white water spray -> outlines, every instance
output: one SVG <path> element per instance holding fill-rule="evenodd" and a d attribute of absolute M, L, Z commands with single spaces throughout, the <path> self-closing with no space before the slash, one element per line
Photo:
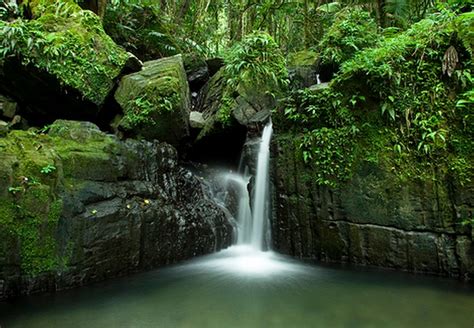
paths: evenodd
<path fill-rule="evenodd" d="M 252 226 L 250 238 L 251 245 L 258 250 L 263 250 L 264 246 L 265 226 L 269 224 L 269 209 L 270 205 L 269 198 L 269 172 L 270 150 L 270 142 L 272 134 L 272 123 L 270 122 L 265 127 L 263 132 L 258 154 L 257 167 L 255 174 L 256 179 L 253 200 L 253 205 Z"/>
<path fill-rule="evenodd" d="M 238 202 L 231 206 L 236 216 L 238 226 L 237 233 L 237 243 L 233 247 L 215 254 L 207 260 L 197 262 L 196 266 L 204 268 L 212 268 L 218 271 L 254 277 L 259 276 L 265 277 L 278 274 L 287 274 L 301 270 L 301 266 L 295 266 L 287 259 L 269 250 L 265 238 L 269 234 L 270 220 L 270 198 L 269 177 L 270 155 L 270 143 L 272 135 L 272 123 L 270 122 L 265 127 L 258 145 L 257 164 L 255 175 L 255 182 L 252 200 L 249 193 L 248 186 L 250 179 L 247 174 L 226 173 L 223 177 L 223 183 L 229 203 Z M 250 205 L 252 203 L 252 211 Z"/>

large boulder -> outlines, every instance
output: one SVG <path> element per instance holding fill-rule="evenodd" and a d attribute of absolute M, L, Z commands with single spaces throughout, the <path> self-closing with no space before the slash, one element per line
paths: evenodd
<path fill-rule="evenodd" d="M 96 119 L 120 75 L 130 71 L 131 63 L 135 63 L 136 59 L 114 43 L 110 37 L 105 34 L 99 17 L 87 10 L 82 10 L 73 1 L 47 2 L 40 0 L 28 2 L 33 20 L 20 19 L 10 22 L 0 21 L 0 28 L 4 31 L 6 36 L 2 41 L 2 46 L 8 51 L 2 53 L 0 60 L 0 92 L 16 100 L 24 111 L 24 116 L 40 123 L 46 123 L 57 118 Z"/>
<path fill-rule="evenodd" d="M 260 125 L 268 120 L 268 115 L 262 113 L 266 113 L 276 105 L 275 99 L 271 96 L 263 93 L 258 90 L 247 90 L 239 92 L 235 91 L 231 91 L 223 68 L 218 73 L 213 76 L 202 90 L 199 101 L 196 106 L 195 110 L 203 113 L 206 124 L 197 139 L 198 141 L 220 133 L 224 130 L 230 129 L 238 125 L 245 128 L 251 125 Z"/>
<path fill-rule="evenodd" d="M 178 165 L 177 152 L 172 146 L 163 143 L 131 140 L 122 142 L 113 136 L 104 134 L 95 125 L 85 122 L 57 121 L 51 127 L 48 135 L 27 131 L 13 131 L 5 138 L 0 138 L 0 299 L 21 294 L 69 288 L 112 277 L 176 262 L 223 248 L 232 242 L 232 224 L 226 214 L 212 199 L 210 193 L 206 192 L 202 180 Z"/>
<path fill-rule="evenodd" d="M 223 68 L 210 79 L 201 90 L 193 110 L 200 113 L 200 125 L 193 124 L 195 128 L 193 132 L 194 143 L 188 154 L 189 158 L 197 161 L 222 164 L 234 164 L 238 161 L 240 150 L 246 138 L 247 127 L 238 123 L 232 114 L 236 103 L 234 99 L 225 97 L 226 88 L 228 88 L 228 82 L 224 75 Z"/>
<path fill-rule="evenodd" d="M 124 115 L 118 127 L 131 135 L 135 135 L 150 140 L 155 139 L 177 145 L 189 134 L 189 124 L 190 102 L 189 89 L 181 55 L 178 55 L 153 61 L 145 62 L 142 70 L 123 77 L 114 97 L 123 109 Z"/>

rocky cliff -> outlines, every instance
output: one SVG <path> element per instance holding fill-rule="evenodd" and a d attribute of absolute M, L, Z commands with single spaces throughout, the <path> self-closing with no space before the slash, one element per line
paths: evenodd
<path fill-rule="evenodd" d="M 447 177 L 439 174 L 434 181 L 419 181 L 401 182 L 393 173 L 368 162 L 359 164 L 352 178 L 336 188 L 317 185 L 314 172 L 305 165 L 294 136 L 279 135 L 273 143 L 273 178 L 275 195 L 274 218 L 272 225 L 273 246 L 277 251 L 304 259 L 377 266 L 402 270 L 443 275 L 469 279 L 474 278 L 474 248 L 472 227 L 461 225 L 462 220 L 472 215 L 474 204 L 474 190 L 472 184 L 462 187 L 456 184 Z"/>
<path fill-rule="evenodd" d="M 82 122 L 56 121 L 49 129 L 48 135 L 37 131 L 14 131 L 0 141 L 0 299 L 34 292 L 59 290 L 184 260 L 193 256 L 209 253 L 229 245 L 232 240 L 232 226 L 224 211 L 215 204 L 202 186 L 202 182 L 190 172 L 179 166 L 175 149 L 165 143 L 129 140 L 124 142 L 102 132 L 94 124 Z"/>

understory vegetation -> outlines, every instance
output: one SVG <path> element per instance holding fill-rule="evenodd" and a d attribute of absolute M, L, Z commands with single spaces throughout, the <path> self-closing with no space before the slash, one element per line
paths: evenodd
<path fill-rule="evenodd" d="M 144 61 L 189 52 L 198 58 L 223 56 L 226 63 L 222 73 L 226 84 L 222 93 L 218 119 L 224 126 L 229 124 L 237 95 L 250 103 L 260 96 L 281 100 L 277 112 L 282 125 L 300 135 L 300 147 L 305 161 L 314 167 L 318 183 L 333 185 L 350 177 L 358 158 L 385 165 L 403 178 L 433 178 L 438 171 L 445 171 L 463 184 L 472 180 L 472 107 L 474 99 L 472 69 L 474 17 L 470 3 L 462 0 L 443 2 L 393 0 L 385 2 L 361 0 L 334 2 L 244 0 L 194 1 L 112 0 L 101 10 L 103 19 L 79 7 L 90 8 L 91 1 L 57 0 L 53 1 L 31 0 L 18 5 L 9 0 L 1 6 L 0 30 L 4 37 L 0 43 L 0 60 L 20 59 L 23 65 L 33 65 L 57 75 L 62 83 L 83 91 L 83 96 L 98 104 L 103 102 L 111 88 L 110 81 L 116 77 L 128 56 L 115 42 Z M 294 58 L 297 51 L 311 53 L 310 65 L 331 82 L 327 85 L 290 91 L 285 58 Z M 132 103 L 137 108 L 135 121 L 140 121 L 151 110 L 148 98 L 138 96 Z"/>
<path fill-rule="evenodd" d="M 402 179 L 431 179 L 448 174 L 454 177 L 461 185 L 470 182 L 472 178 L 473 85 L 472 70 L 472 55 L 473 45 L 472 30 L 474 19 L 472 12 L 458 13 L 450 9 L 441 7 L 439 11 L 416 23 L 406 30 L 393 34 L 381 30 L 370 46 L 364 41 L 364 37 L 373 33 L 373 25 L 356 25 L 357 32 L 350 35 L 361 35 L 360 40 L 341 38 L 329 45 L 325 37 L 321 42 L 323 63 L 329 63 L 334 70 L 335 78 L 324 88 L 313 88 L 295 91 L 286 101 L 281 111 L 284 119 L 294 123 L 292 128 L 302 132 L 301 147 L 305 161 L 314 167 L 319 184 L 334 185 L 351 177 L 358 158 L 385 166 Z M 336 23 L 329 29 L 328 34 L 343 35 L 342 31 L 333 31 L 333 29 L 345 29 L 350 22 L 336 19 Z M 344 50 L 345 58 L 335 55 L 331 58 L 325 53 L 334 54 L 345 47 L 353 47 L 353 53 Z"/>

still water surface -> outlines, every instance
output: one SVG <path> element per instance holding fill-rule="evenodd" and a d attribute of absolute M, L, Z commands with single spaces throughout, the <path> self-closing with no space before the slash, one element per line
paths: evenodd
<path fill-rule="evenodd" d="M 451 280 L 389 272 L 372 272 L 303 264 L 271 252 L 257 252 L 244 246 L 237 246 L 222 252 L 190 261 L 181 265 L 51 295 L 26 297 L 7 303 L 0 303 L 0 327 L 5 328 L 49 328 L 80 327 L 89 328 L 120 327 L 140 328 L 155 327 L 229 328 L 236 327 L 349 327 L 443 327 L 474 327 L 474 287 Z"/>

